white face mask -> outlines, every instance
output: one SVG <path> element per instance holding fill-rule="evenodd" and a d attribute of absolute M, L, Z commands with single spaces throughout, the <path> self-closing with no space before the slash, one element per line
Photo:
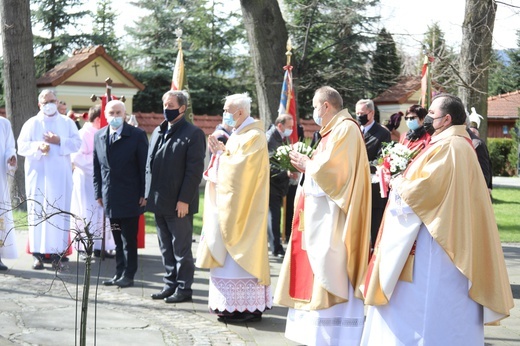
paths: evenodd
<path fill-rule="evenodd" d="M 44 105 L 43 104 L 42 109 L 43 113 L 47 116 L 53 116 L 57 111 L 57 105 L 54 103 L 48 103 Z"/>
<path fill-rule="evenodd" d="M 315 108 L 313 112 L 313 119 L 317 125 L 322 126 L 322 119 L 323 118 L 319 117 L 319 110 L 321 107 L 317 108 Z"/>

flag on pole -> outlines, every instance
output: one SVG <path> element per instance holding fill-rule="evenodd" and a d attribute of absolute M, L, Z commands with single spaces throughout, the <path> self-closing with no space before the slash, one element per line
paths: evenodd
<path fill-rule="evenodd" d="M 292 74 L 292 70 L 293 66 L 291 66 L 290 61 L 292 53 L 290 51 L 292 47 L 289 38 L 287 45 L 287 65 L 283 67 L 285 71 L 284 78 L 281 93 L 280 103 L 278 111 L 278 115 L 284 114 L 288 114 L 292 116 L 293 120 L 293 130 L 291 134 L 290 139 L 291 143 L 296 143 L 298 140 L 297 122 L 296 111 L 296 102 L 293 84 Z"/>
<path fill-rule="evenodd" d="M 433 62 L 434 58 L 429 56 L 425 53 L 421 74 L 421 106 L 426 109 L 428 109 L 431 102 L 432 91 L 431 76 L 431 62 Z"/>
<path fill-rule="evenodd" d="M 189 91 L 187 79 L 185 74 L 185 70 L 181 35 L 182 37 L 182 29 L 178 28 L 176 31 L 178 46 L 178 52 L 174 67 L 171 86 L 171 90 L 176 90 L 183 91 L 181 90 Z M 191 103 L 191 97 L 188 92 L 188 102 L 187 109 L 185 113 L 185 117 L 189 122 L 193 123 L 193 113 Z"/>

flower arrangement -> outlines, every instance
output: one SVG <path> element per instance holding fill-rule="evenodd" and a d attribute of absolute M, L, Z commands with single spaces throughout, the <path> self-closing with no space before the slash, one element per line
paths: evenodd
<path fill-rule="evenodd" d="M 401 173 L 406 169 L 413 158 L 417 155 L 419 151 L 414 151 L 402 144 L 394 142 L 384 143 L 383 142 L 382 155 L 378 160 L 378 165 L 377 174 L 379 177 L 381 196 L 386 199 L 388 193 L 390 179 Z"/>
<path fill-rule="evenodd" d="M 308 144 L 303 142 L 298 142 L 291 144 L 283 145 L 279 147 L 271 158 L 271 165 L 275 168 L 284 171 L 297 172 L 296 168 L 292 165 L 290 161 L 289 152 L 293 150 L 301 154 L 311 157 L 315 149 Z"/>

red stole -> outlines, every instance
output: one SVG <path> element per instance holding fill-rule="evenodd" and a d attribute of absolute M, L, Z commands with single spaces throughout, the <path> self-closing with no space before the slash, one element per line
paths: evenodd
<path fill-rule="evenodd" d="M 302 249 L 303 235 L 304 230 L 303 223 L 303 217 L 305 195 L 302 189 L 294 213 L 293 222 L 292 226 L 290 262 L 290 278 L 289 295 L 294 299 L 309 301 L 311 300 L 314 277 L 306 251 Z"/>

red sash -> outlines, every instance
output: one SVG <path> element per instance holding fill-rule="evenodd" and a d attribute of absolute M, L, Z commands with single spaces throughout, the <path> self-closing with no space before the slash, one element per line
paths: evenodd
<path fill-rule="evenodd" d="M 291 243 L 291 250 L 289 295 L 295 299 L 307 301 L 311 301 L 314 276 L 306 251 L 302 249 L 303 231 L 303 224 L 300 230 L 300 221 L 303 222 L 299 216 L 303 213 L 305 196 L 302 190 L 302 192 L 298 199 L 298 203 L 295 209 L 292 228 Z"/>

